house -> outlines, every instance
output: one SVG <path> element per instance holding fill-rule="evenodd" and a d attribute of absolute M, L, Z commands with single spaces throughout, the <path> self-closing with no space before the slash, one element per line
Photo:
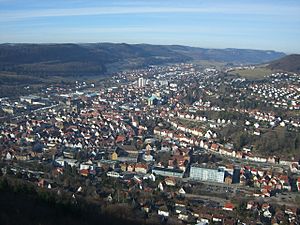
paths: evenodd
<path fill-rule="evenodd" d="M 180 188 L 178 192 L 179 194 L 184 195 L 186 194 L 186 191 L 182 188 Z"/>
<path fill-rule="evenodd" d="M 87 170 L 91 168 L 92 166 L 92 162 L 90 161 L 88 161 L 84 163 L 81 163 L 79 168 L 80 170 L 85 169 Z"/>
<path fill-rule="evenodd" d="M 121 175 L 117 172 L 113 171 L 109 171 L 109 173 L 108 171 L 106 175 L 109 177 L 119 178 L 120 176 Z"/>
<path fill-rule="evenodd" d="M 55 162 L 62 166 L 69 165 L 72 167 L 77 165 L 78 164 L 76 159 L 71 159 L 59 157 L 59 158 L 56 159 Z"/>
<path fill-rule="evenodd" d="M 120 168 L 123 172 L 127 170 L 127 164 L 125 163 L 121 163 L 120 166 Z"/>
<path fill-rule="evenodd" d="M 127 138 L 123 135 L 118 135 L 116 139 L 116 143 L 121 143 L 125 141 L 126 139 Z"/>
<path fill-rule="evenodd" d="M 112 202 L 113 199 L 111 194 L 110 193 L 106 199 L 106 201 L 111 202 Z"/>
<path fill-rule="evenodd" d="M 299 176 L 296 182 L 296 184 L 298 192 L 300 192 L 300 178 Z"/>
<path fill-rule="evenodd" d="M 268 210 L 270 207 L 269 203 L 263 203 L 261 206 L 261 210 L 264 211 Z"/>
<path fill-rule="evenodd" d="M 154 174 L 150 173 L 147 174 L 143 176 L 143 180 L 150 180 L 154 182 L 155 182 L 156 178 Z"/>
<path fill-rule="evenodd" d="M 275 163 L 275 158 L 270 156 L 267 158 L 267 162 L 270 163 Z"/>
<path fill-rule="evenodd" d="M 158 185 L 158 189 L 161 191 L 165 190 L 164 189 L 162 182 L 161 181 Z"/>
<path fill-rule="evenodd" d="M 97 166 L 104 169 L 104 170 L 108 170 L 110 168 L 114 169 L 116 165 L 116 161 L 108 160 L 100 159 L 102 160 L 97 161 Z"/>
<path fill-rule="evenodd" d="M 270 197 L 270 192 L 272 188 L 273 187 L 268 186 L 264 186 L 261 190 L 262 196 L 266 197 Z"/>
<path fill-rule="evenodd" d="M 150 211 L 150 204 L 148 203 L 143 203 L 145 204 L 141 204 L 141 208 L 144 212 L 149 213 Z"/>
<path fill-rule="evenodd" d="M 243 157 L 243 153 L 241 151 L 237 151 L 235 155 L 235 159 L 236 158 L 242 159 Z"/>
<path fill-rule="evenodd" d="M 272 216 L 271 212 L 269 210 L 265 210 L 263 213 L 263 216 L 266 218 L 271 218 Z"/>
<path fill-rule="evenodd" d="M 176 186 L 176 182 L 175 178 L 171 177 L 167 177 L 165 180 L 166 185 L 169 186 Z"/>
<path fill-rule="evenodd" d="M 118 154 L 115 152 L 114 151 L 111 155 L 111 160 L 117 160 L 118 158 Z"/>
<path fill-rule="evenodd" d="M 140 173 L 146 174 L 148 170 L 148 166 L 145 164 L 141 163 L 137 163 L 135 166 L 135 172 Z"/>
<path fill-rule="evenodd" d="M 256 130 L 252 133 L 255 135 L 258 136 L 262 135 L 261 134 L 260 130 Z"/>
<path fill-rule="evenodd" d="M 247 210 L 251 210 L 254 206 L 254 202 L 253 201 L 249 201 L 247 204 L 246 208 Z"/>
<path fill-rule="evenodd" d="M 234 207 L 235 208 L 233 204 L 231 202 L 227 202 L 227 204 L 226 202 L 223 208 L 223 210 L 229 211 L 233 211 Z"/>
<path fill-rule="evenodd" d="M 290 221 L 295 220 L 297 216 L 297 207 L 287 207 L 284 212 L 289 218 Z"/>
<path fill-rule="evenodd" d="M 9 152 L 7 152 L 5 156 L 5 160 L 12 160 L 13 158 L 13 154 Z"/>
<path fill-rule="evenodd" d="M 232 184 L 232 177 L 233 176 L 229 175 L 225 177 L 224 183 L 227 184 Z"/>
<path fill-rule="evenodd" d="M 54 183 L 52 180 L 46 179 L 40 179 L 40 181 L 38 183 L 38 187 L 43 187 L 41 188 L 48 187 L 46 188 L 51 189 Z"/>
<path fill-rule="evenodd" d="M 197 222 L 201 223 L 200 222 L 208 224 L 210 223 L 213 217 L 212 215 L 208 214 L 199 213 L 199 216 Z"/>
<path fill-rule="evenodd" d="M 183 221 L 187 221 L 189 216 L 186 210 L 185 210 L 181 212 L 180 212 L 178 216 L 178 219 Z"/>
<path fill-rule="evenodd" d="M 198 221 L 196 225 L 208 225 L 209 223 L 208 222 L 200 221 L 199 222 Z"/>
<path fill-rule="evenodd" d="M 187 156 L 177 155 L 173 155 L 171 158 L 168 162 L 169 168 L 178 168 L 182 170 L 182 171 L 186 171 L 184 170 L 186 169 L 185 164 L 188 160 L 189 162 L 189 157 Z M 174 153 L 176 154 L 178 152 Z"/>
<path fill-rule="evenodd" d="M 292 173 L 297 173 L 299 169 L 299 166 L 297 162 L 296 163 L 292 163 L 290 166 L 290 169 Z"/>
<path fill-rule="evenodd" d="M 212 221 L 215 222 L 222 222 L 222 221 L 224 217 L 223 215 L 219 214 L 215 215 L 212 216 Z"/>
<path fill-rule="evenodd" d="M 169 215 L 169 214 L 168 210 L 166 206 L 163 206 L 159 208 L 158 211 L 158 215 L 166 217 L 170 216 Z"/>
<path fill-rule="evenodd" d="M 89 170 L 87 169 L 81 169 L 79 173 L 80 173 L 80 175 L 87 177 L 89 174 Z"/>
<path fill-rule="evenodd" d="M 179 214 L 180 213 L 185 210 L 186 210 L 186 207 L 184 203 L 178 202 L 180 203 L 176 202 L 175 205 L 175 213 Z"/>
<path fill-rule="evenodd" d="M 219 149 L 219 145 L 215 143 L 213 143 L 210 148 L 210 149 L 214 151 L 218 151 Z"/>
<path fill-rule="evenodd" d="M 129 164 L 127 167 L 127 171 L 129 172 L 133 172 L 135 167 L 135 165 L 133 164 Z"/>
<path fill-rule="evenodd" d="M 21 161 L 25 161 L 30 159 L 30 158 L 29 154 L 25 153 L 21 154 L 22 153 L 19 153 L 15 155 L 16 160 Z"/>
<path fill-rule="evenodd" d="M 133 181 L 135 181 L 137 184 L 142 184 L 142 181 L 140 177 L 135 175 L 134 174 Z M 141 187 L 141 186 L 140 186 Z M 142 188 L 141 189 L 142 189 Z"/>
<path fill-rule="evenodd" d="M 282 189 L 289 191 L 291 191 L 291 187 L 289 183 L 283 183 L 282 185 Z"/>

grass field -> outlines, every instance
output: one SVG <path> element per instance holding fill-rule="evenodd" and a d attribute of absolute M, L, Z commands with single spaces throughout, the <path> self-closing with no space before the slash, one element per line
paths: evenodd
<path fill-rule="evenodd" d="M 257 80 L 264 79 L 264 77 L 273 73 L 274 71 L 271 70 L 263 67 L 258 67 L 260 68 L 251 69 L 235 70 L 230 72 L 230 74 L 238 75 L 247 79 L 252 80 Z"/>
<path fill-rule="evenodd" d="M 227 64 L 225 63 L 219 62 L 207 60 L 195 60 L 194 59 L 193 64 L 200 65 L 204 67 L 213 67 L 219 70 L 223 68 L 225 68 L 223 67 Z"/>

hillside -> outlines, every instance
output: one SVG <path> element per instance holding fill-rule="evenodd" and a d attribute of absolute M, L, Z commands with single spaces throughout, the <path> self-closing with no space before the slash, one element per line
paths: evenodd
<path fill-rule="evenodd" d="M 143 67 L 150 65 L 156 65 L 170 63 L 186 62 L 196 60 L 206 60 L 220 62 L 240 64 L 258 64 L 284 57 L 284 53 L 272 51 L 237 49 L 208 49 L 191 47 L 174 45 L 158 45 L 138 44 L 134 45 L 126 44 L 98 43 L 93 44 L 0 44 L 0 73 L 12 73 L 20 75 L 49 76 L 84 76 L 108 74 L 114 72 L 126 69 L 131 69 Z"/>
<path fill-rule="evenodd" d="M 238 64 L 258 64 L 279 58 L 285 56 L 285 54 L 280 52 L 270 51 L 259 50 L 243 49 L 236 49 L 232 48 L 222 49 L 210 49 L 200 48 L 181 46 L 171 45 L 173 46 L 169 46 L 172 50 L 178 53 L 191 57 L 196 60 L 206 60 L 211 61 L 231 63 Z"/>
<path fill-rule="evenodd" d="M 268 68 L 274 70 L 286 71 L 291 72 L 299 73 L 300 71 L 300 54 L 293 54 L 284 57 L 278 60 L 276 60 L 272 62 L 271 61 L 267 67 Z"/>
<path fill-rule="evenodd" d="M 134 210 L 129 206 L 131 205 L 121 204 L 112 206 L 92 200 L 87 198 L 79 197 L 76 201 L 72 198 L 70 193 L 64 192 L 57 194 L 57 190 L 40 189 L 31 183 L 21 180 L 8 177 L 0 177 L 0 224 L 3 225 L 51 225 L 55 224 L 60 225 L 70 224 L 75 225 L 86 225 L 90 224 L 109 225 L 116 225 L 121 224 L 125 225 L 158 224 L 156 220 L 151 220 L 147 223 L 143 220 L 136 217 Z"/>

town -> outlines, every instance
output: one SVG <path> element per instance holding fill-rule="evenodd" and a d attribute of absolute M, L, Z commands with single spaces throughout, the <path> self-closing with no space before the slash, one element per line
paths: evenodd
<path fill-rule="evenodd" d="M 38 187 L 59 193 L 64 191 L 72 194 L 72 198 L 89 197 L 109 205 L 128 204 L 137 215 L 150 221 L 156 221 L 172 224 L 176 223 L 197 224 L 300 224 L 300 218 L 300 86 L 300 75 L 295 73 L 274 72 L 258 80 L 254 80 L 232 74 L 230 71 L 241 68 L 223 68 L 207 67 L 186 63 L 161 66 L 152 66 L 142 69 L 120 72 L 99 81 L 77 81 L 46 86 L 37 92 L 26 96 L 12 97 L 4 97 L 0 99 L 0 138 L 1 176 L 15 177 L 29 181 Z"/>

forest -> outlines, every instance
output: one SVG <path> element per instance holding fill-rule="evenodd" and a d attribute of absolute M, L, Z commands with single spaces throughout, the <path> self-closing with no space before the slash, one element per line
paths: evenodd
<path fill-rule="evenodd" d="M 147 224 L 155 224 L 155 223 L 134 218 L 134 214 L 126 204 L 113 205 L 101 205 L 94 201 L 83 198 L 73 198 L 69 193 L 39 188 L 33 184 L 22 180 L 9 177 L 0 177 L 0 224 L 5 225 L 28 225 L 36 225 L 69 224 L 75 225 L 100 224 L 112 225 L 121 224 L 125 225 L 130 224 L 134 225 Z"/>

